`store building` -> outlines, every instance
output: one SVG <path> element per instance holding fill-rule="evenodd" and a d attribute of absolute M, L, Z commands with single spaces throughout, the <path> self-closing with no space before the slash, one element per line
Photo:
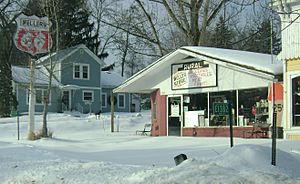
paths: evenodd
<path fill-rule="evenodd" d="M 300 0 L 286 0 L 284 1 L 274 1 L 273 7 L 275 8 L 279 15 L 281 20 L 281 25 L 282 51 L 277 58 L 281 59 L 284 65 L 284 111 L 284 122 L 283 126 L 284 130 L 284 138 L 291 139 L 300 139 L 300 34 L 300 21 L 299 17 L 300 9 Z"/>
<path fill-rule="evenodd" d="M 151 94 L 152 127 L 152 136 L 159 136 L 173 135 L 178 136 L 229 136 L 229 123 L 232 122 L 234 127 L 233 132 L 235 137 L 243 137 L 247 131 L 252 130 L 252 126 L 253 122 L 260 122 L 270 126 L 272 119 L 272 99 L 278 97 L 278 87 L 275 87 L 275 95 L 272 97 L 270 93 L 273 82 L 277 81 L 276 86 L 281 87 L 283 66 L 281 62 L 274 56 L 256 53 L 234 50 L 204 47 L 191 46 L 181 48 L 164 56 L 127 80 L 118 87 L 114 89 L 114 93 L 147 93 Z M 280 127 L 281 122 L 277 123 Z"/>

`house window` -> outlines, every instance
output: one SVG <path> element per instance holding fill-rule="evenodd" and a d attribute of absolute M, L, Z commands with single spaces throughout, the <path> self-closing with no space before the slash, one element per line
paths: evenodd
<path fill-rule="evenodd" d="M 80 77 L 80 65 L 75 65 L 74 68 L 74 78 L 75 78 L 79 79 Z"/>
<path fill-rule="evenodd" d="M 94 100 L 94 95 L 93 91 L 83 91 L 83 101 L 86 102 L 93 102 Z"/>
<path fill-rule="evenodd" d="M 105 108 L 107 107 L 107 94 L 106 93 L 102 93 L 101 97 L 103 97 L 101 99 L 102 107 Z"/>
<path fill-rule="evenodd" d="M 36 105 L 40 105 L 44 104 L 44 100 L 46 97 L 47 93 L 47 89 L 36 89 L 35 92 L 35 101 Z M 31 91 L 27 90 L 27 104 L 29 104 L 29 100 L 30 92 Z M 49 99 L 49 105 L 51 101 L 51 94 L 50 92 Z"/>
<path fill-rule="evenodd" d="M 89 65 L 87 64 L 81 64 L 75 63 L 73 69 L 73 78 L 76 79 L 89 79 Z"/>
<path fill-rule="evenodd" d="M 125 94 L 118 94 L 118 101 L 117 99 L 118 104 L 118 108 L 125 108 Z"/>
<path fill-rule="evenodd" d="M 293 92 L 292 90 L 293 94 L 292 96 L 293 98 L 293 110 L 292 108 L 293 112 L 293 121 L 292 126 L 297 127 L 295 126 L 299 127 L 300 125 L 300 77 L 298 77 L 293 79 Z"/>

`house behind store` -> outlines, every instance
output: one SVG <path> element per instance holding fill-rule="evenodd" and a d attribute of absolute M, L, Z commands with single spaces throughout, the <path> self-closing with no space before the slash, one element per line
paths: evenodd
<path fill-rule="evenodd" d="M 43 112 L 43 101 L 49 82 L 49 72 L 46 67 L 50 69 L 51 61 L 54 67 L 53 72 L 54 76 L 52 80 L 52 85 L 50 95 L 49 112 L 58 112 L 75 111 L 81 113 L 96 113 L 110 111 L 110 106 L 103 106 L 103 104 L 107 104 L 107 98 L 110 91 L 124 80 L 117 73 L 113 73 L 113 77 L 105 71 L 101 70 L 105 63 L 93 53 L 83 44 L 59 51 L 45 56 L 36 61 L 38 66 L 35 70 L 36 79 L 35 86 L 35 93 L 36 101 L 35 108 L 36 112 Z M 30 73 L 29 68 L 14 66 L 12 68 L 13 88 L 17 98 L 18 104 L 18 110 L 20 113 L 24 113 L 28 112 L 28 108 Z M 128 94 L 118 94 L 117 106 L 115 110 L 123 112 L 130 112 L 131 102 Z"/>
<path fill-rule="evenodd" d="M 239 137 L 245 136 L 245 132 L 252 130 L 252 124 L 259 122 L 271 125 L 272 119 L 272 99 L 275 97 L 269 96 L 273 82 L 276 82 L 276 89 L 282 89 L 282 76 L 283 66 L 281 62 L 274 56 L 263 54 L 242 51 L 204 47 L 182 47 L 158 60 L 124 82 L 124 83 L 113 91 L 117 93 L 121 92 L 134 93 L 147 93 L 151 94 L 152 127 L 152 136 L 174 135 L 179 136 L 229 136 L 229 123 L 233 121 L 234 129 L 234 136 Z M 281 119 L 278 118 L 278 127 L 282 126 Z M 223 113 L 232 111 L 232 118 L 230 119 L 228 113 Z M 227 104 L 231 104 L 232 109 L 227 109 Z M 275 95 L 278 100 L 278 91 Z M 277 116 L 281 117 L 282 111 Z"/>

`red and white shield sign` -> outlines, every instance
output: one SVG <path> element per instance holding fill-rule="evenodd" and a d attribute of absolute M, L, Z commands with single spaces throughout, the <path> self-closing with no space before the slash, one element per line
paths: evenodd
<path fill-rule="evenodd" d="M 48 52 L 51 46 L 51 40 L 50 36 L 49 31 L 50 24 L 47 17 L 40 18 L 36 16 L 26 16 L 22 13 L 17 19 L 17 31 L 14 38 L 14 42 L 17 48 L 22 51 L 30 53 L 32 55 Z"/>

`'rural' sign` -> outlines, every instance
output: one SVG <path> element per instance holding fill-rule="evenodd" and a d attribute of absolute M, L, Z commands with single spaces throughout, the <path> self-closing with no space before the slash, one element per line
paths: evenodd
<path fill-rule="evenodd" d="M 51 44 L 51 39 L 49 34 L 49 30 L 50 24 L 47 17 L 44 17 L 40 18 L 34 15 L 32 16 L 27 16 L 23 14 L 21 14 L 17 19 L 17 30 L 14 38 L 14 42 L 17 48 L 22 51 L 29 53 L 32 55 L 48 52 L 50 48 Z"/>

